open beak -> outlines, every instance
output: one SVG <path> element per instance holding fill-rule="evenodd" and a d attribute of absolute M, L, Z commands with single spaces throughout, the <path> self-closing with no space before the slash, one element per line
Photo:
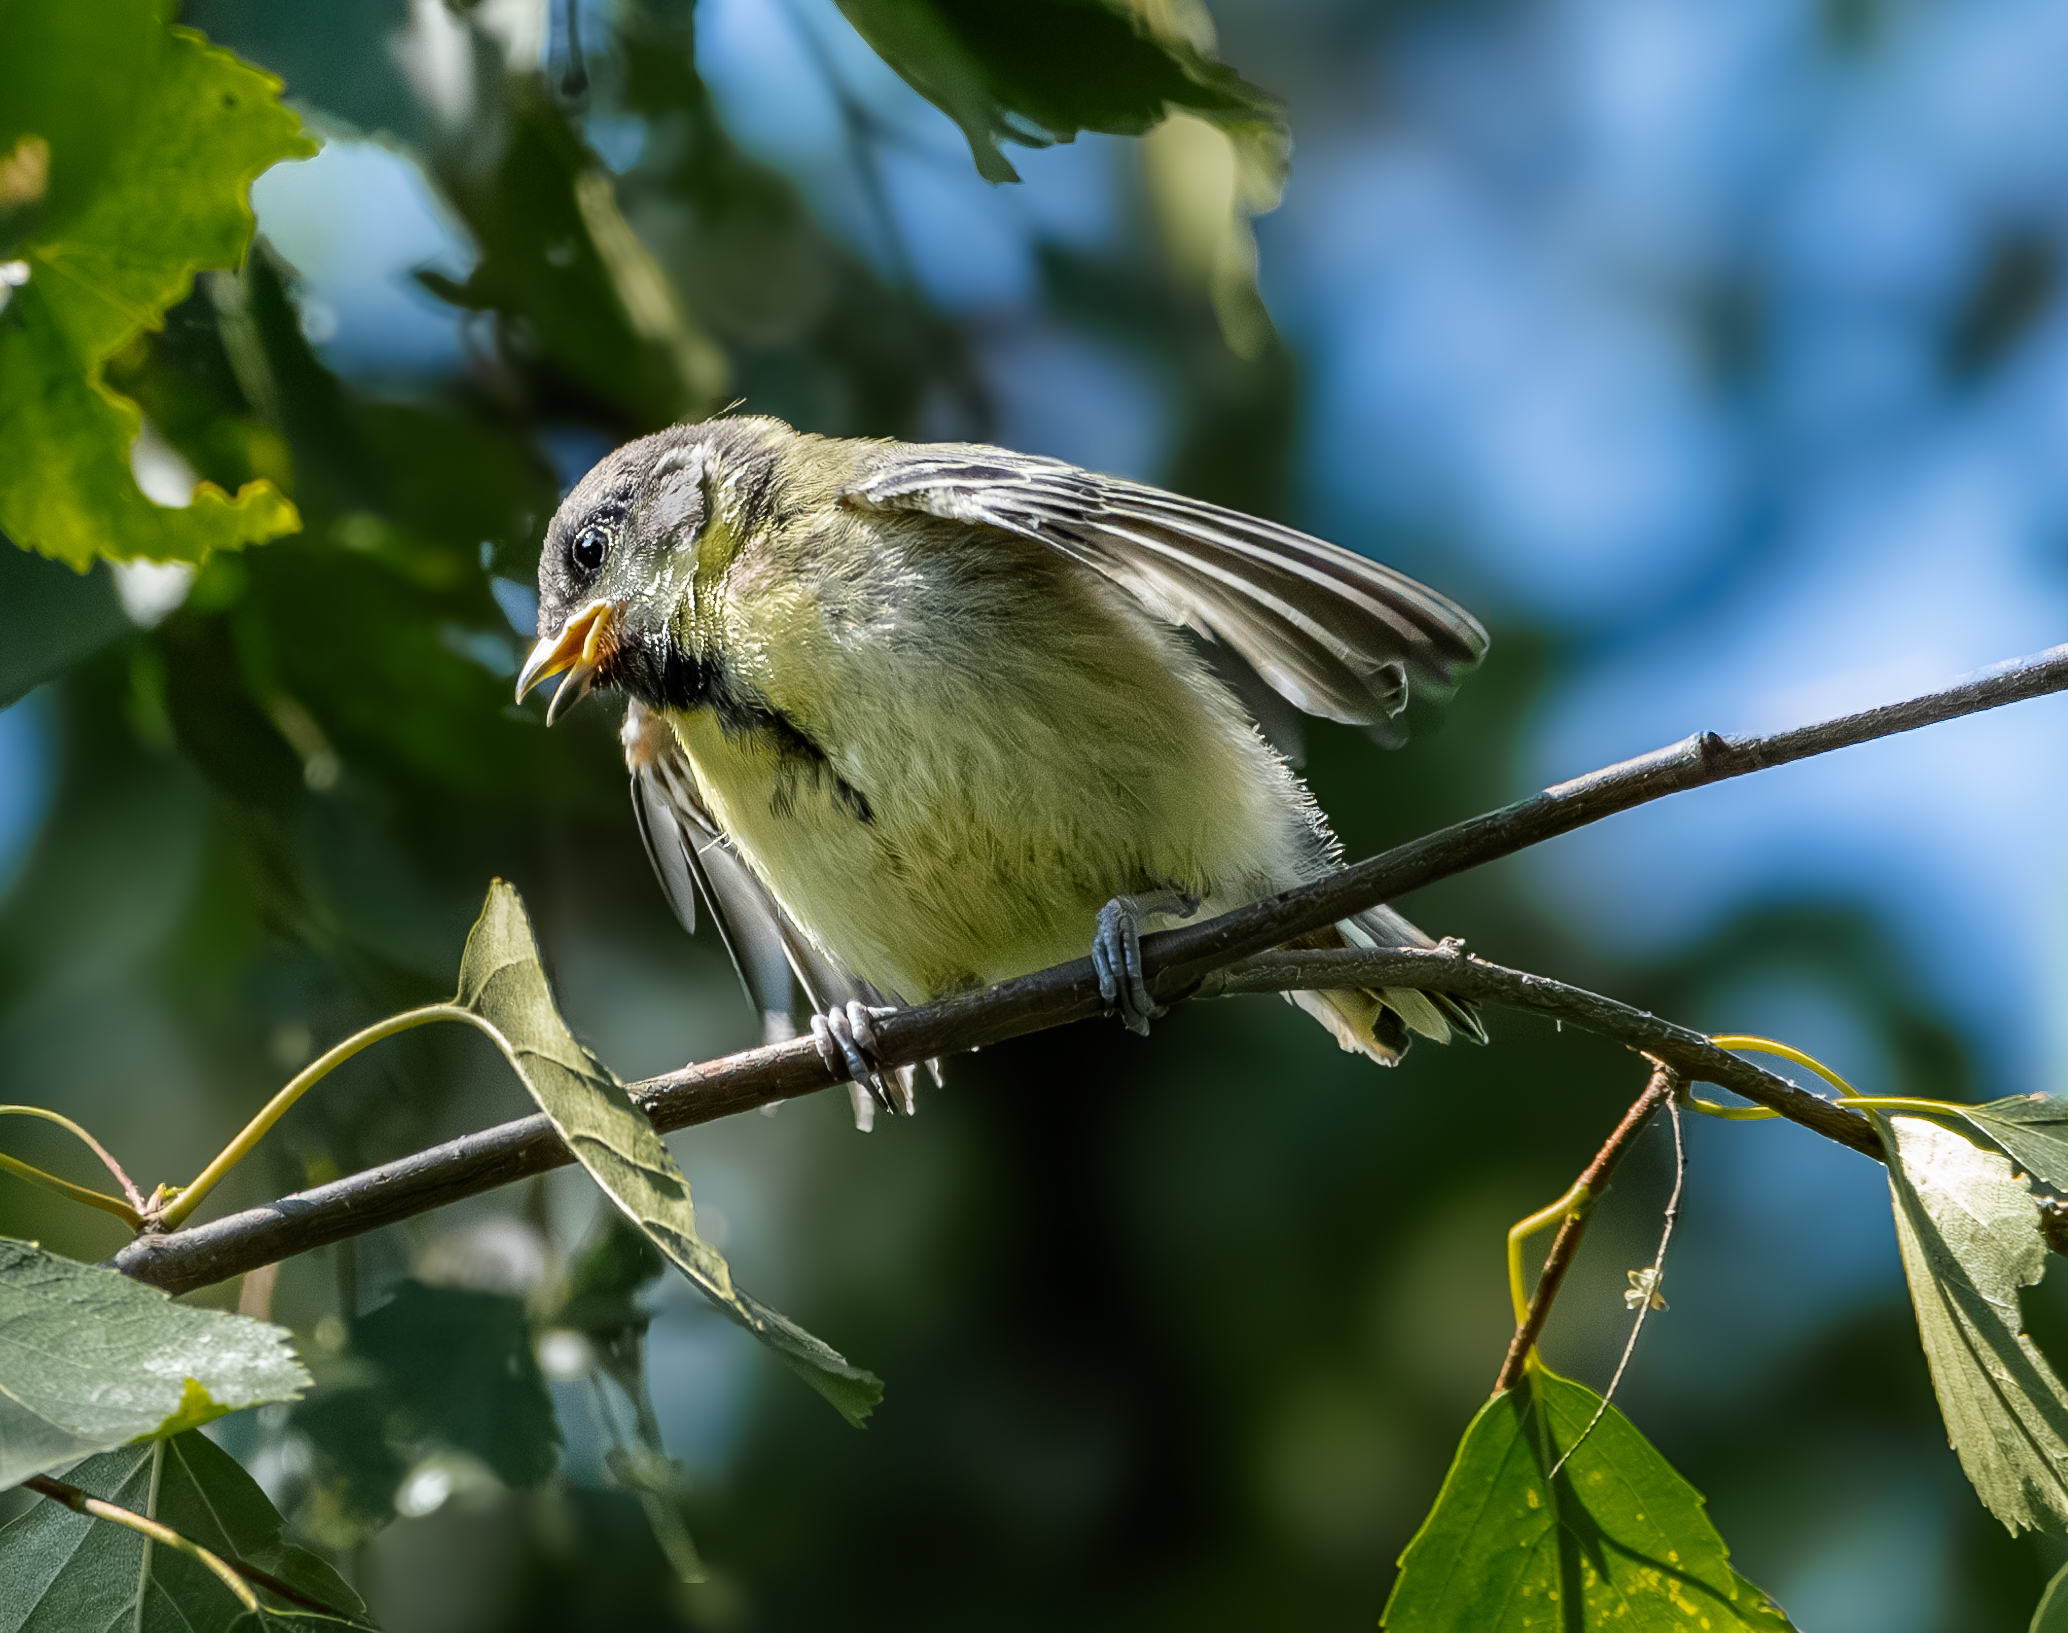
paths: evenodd
<path fill-rule="evenodd" d="M 548 726 L 590 690 L 606 649 L 616 609 L 609 601 L 595 600 L 568 618 L 558 635 L 542 638 L 531 651 L 517 679 L 516 696 L 520 702 L 541 680 L 556 674 L 566 673 L 547 710 Z"/>

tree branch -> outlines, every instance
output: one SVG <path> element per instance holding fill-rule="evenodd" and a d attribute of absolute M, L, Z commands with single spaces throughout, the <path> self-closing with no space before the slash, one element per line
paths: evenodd
<path fill-rule="evenodd" d="M 1203 988 L 1215 970 L 1418 888 L 1667 795 L 2068 688 L 2068 646 L 2061 646 L 1907 701 L 1778 734 L 1727 739 L 1708 733 L 1556 786 L 1529 799 L 1444 829 L 1330 876 L 1212 920 L 1144 937 L 1144 963 L 1152 995 L 1169 1004 Z M 543 1116 L 492 1128 L 229 1218 L 135 1240 L 113 1262 L 127 1273 L 172 1292 L 186 1291 L 569 1162 Z M 1395 985 L 1425 985 L 1562 1016 L 1656 1054 L 1687 1076 L 1734 1090 L 1871 1156 L 1881 1153 L 1865 1121 L 1706 1043 L 1700 1034 L 1554 982 L 1436 950 L 1375 955 L 1424 962 L 1399 965 Z M 876 1023 L 877 1054 L 892 1066 L 961 1052 L 1103 1013 L 1089 958 L 975 993 L 883 1016 Z M 662 1130 L 681 1128 L 819 1090 L 844 1079 L 803 1039 L 688 1067 L 633 1086 L 636 1095 Z"/>

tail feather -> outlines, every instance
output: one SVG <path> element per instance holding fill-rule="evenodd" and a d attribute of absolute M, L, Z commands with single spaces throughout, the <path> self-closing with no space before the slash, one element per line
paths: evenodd
<path fill-rule="evenodd" d="M 1446 994 L 1388 986 L 1374 991 L 1354 989 L 1286 994 L 1289 999 L 1320 1021 L 1346 1051 L 1362 1053 L 1382 1065 L 1395 1065 L 1407 1049 L 1411 1031 L 1443 1044 L 1458 1036 L 1483 1045 L 1488 1038 L 1475 1007 L 1469 1001 Z M 1336 925 L 1334 935 L 1316 936 L 1315 944 L 1378 949 L 1435 946 L 1434 940 L 1390 907 L 1381 905 Z"/>

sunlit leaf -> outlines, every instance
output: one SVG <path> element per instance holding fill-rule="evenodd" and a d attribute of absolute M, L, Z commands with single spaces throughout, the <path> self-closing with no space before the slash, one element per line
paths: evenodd
<path fill-rule="evenodd" d="M 24 140 L 47 144 L 50 198 L 30 186 L 33 223 L 13 250 L 20 276 L 0 316 L 0 526 L 15 542 L 83 570 L 97 556 L 190 561 L 294 531 L 296 510 L 269 482 L 248 483 L 234 498 L 204 482 L 183 509 L 146 499 L 131 473 L 130 458 L 142 421 L 135 404 L 109 390 L 101 378 L 108 359 L 185 295 L 198 268 L 237 264 L 252 236 L 249 183 L 275 162 L 316 151 L 296 117 L 278 104 L 279 83 L 185 29 L 165 27 L 152 0 L 70 7 L 57 0 L 20 0 L 0 13 L 0 153 L 20 152 Z"/>
<path fill-rule="evenodd" d="M 11 1633 L 64 1633 L 120 1627 L 139 1633 L 273 1633 L 278 1629 L 365 1627 L 361 1602 L 335 1571 L 313 1554 L 283 1542 L 281 1518 L 248 1473 L 205 1437 L 191 1431 L 164 1442 L 101 1454 L 68 1471 L 67 1480 L 89 1494 L 160 1522 L 226 1561 L 260 1570 L 337 1615 L 314 1611 L 254 1583 L 261 1610 L 255 1617 L 201 1563 L 163 1546 L 149 1545 L 139 1532 L 46 1499 L 1 1530 L 0 1624 Z"/>
<path fill-rule="evenodd" d="M 1736 1572 L 1698 1494 L 1615 1408 L 1608 1409 L 1584 1441 L 1580 1438 L 1601 1405 L 1600 1397 L 1580 1384 L 1540 1369 L 1485 1405 L 1469 1426 L 1436 1503 L 1406 1551 L 1381 1625 L 1395 1633 L 1581 1633 L 1595 1629 L 1685 1630 L 1702 1633 L 1778 1633 L 1792 1626 L 1778 1606 Z M 1560 1453 L 1577 1444 L 1563 1467 L 1552 1477 Z"/>
<path fill-rule="evenodd" d="M 67 1260 L 20 1241 L 0 1239 L 0 1488 L 87 1455 L 194 1426 L 246 1406 L 294 1398 L 311 1382 L 278 1328 L 249 1318 L 175 1304 L 166 1294 L 111 1271 Z"/>
<path fill-rule="evenodd" d="M 2068 1189 L 2068 1100 L 2035 1094 L 2007 1098 L 1961 1109 L 1968 1120 L 1979 1127 L 2029 1173 L 2054 1189 Z"/>
<path fill-rule="evenodd" d="M 736 1288 L 725 1260 L 696 1234 L 690 1188 L 671 1152 L 614 1075 L 574 1040 L 554 1004 L 522 904 L 514 888 L 499 880 L 492 886 L 482 914 L 466 941 L 456 1002 L 480 1014 L 499 1036 L 507 1056 L 576 1158 L 631 1221 L 727 1315 L 760 1339 L 854 1424 L 859 1425 L 881 1399 L 881 1382 L 778 1313 Z"/>
<path fill-rule="evenodd" d="M 1949 1439 L 1985 1505 L 2013 1531 L 2041 1526 L 2048 1514 L 2068 1520 L 2068 1390 L 2023 1330 L 2019 1290 L 2042 1280 L 2048 1250 L 2030 1187 L 2004 1157 L 1924 1118 L 1874 1114 L 1887 1150 L 1897 1232 L 1923 1345 Z"/>

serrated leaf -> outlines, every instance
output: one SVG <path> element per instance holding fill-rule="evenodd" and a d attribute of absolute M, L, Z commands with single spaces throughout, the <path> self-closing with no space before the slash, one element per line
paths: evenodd
<path fill-rule="evenodd" d="M 94 1453 L 180 1430 L 247 1406 L 295 1398 L 310 1382 L 281 1329 L 246 1317 L 177 1305 L 165 1294 L 114 1272 L 51 1255 L 32 1244 L 0 1238 L 0 1488 Z"/>
<path fill-rule="evenodd" d="M 1792 1627 L 1778 1605 L 1736 1572 L 1698 1494 L 1613 1406 L 1582 1440 L 1602 1401 L 1584 1386 L 1540 1369 L 1484 1406 L 1469 1426 L 1434 1507 L 1405 1552 L 1381 1625 L 1393 1633 L 1578 1633 L 1599 1628 L 1726 1633 L 1779 1633 Z M 1578 1444 L 1561 1470 L 1550 1477 L 1561 1451 Z"/>
<path fill-rule="evenodd" d="M 1872 1114 L 1886 1146 L 1897 1233 L 1922 1341 L 1949 1439 L 1984 1504 L 2013 1531 L 2040 1526 L 2046 1513 L 2068 1520 L 2068 1390 L 2024 1331 L 2019 1290 L 2042 1280 L 2048 1255 L 2039 1212 L 2028 1185 L 2006 1158 L 1924 1118 Z"/>
<path fill-rule="evenodd" d="M 2068 1190 L 2068 1100 L 2035 1094 L 2007 1098 L 1975 1106 L 1961 1106 L 1961 1112 L 2037 1179 L 2058 1190 Z"/>
<path fill-rule="evenodd" d="M 120 1626 L 140 1633 L 274 1633 L 278 1630 L 365 1626 L 362 1603 L 334 1570 L 313 1554 L 283 1542 L 281 1517 L 243 1468 L 204 1436 L 190 1432 L 167 1441 L 96 1455 L 68 1473 L 68 1482 L 99 1498 L 162 1523 L 227 1562 L 253 1566 L 339 1614 L 318 1613 L 255 1586 L 262 1609 L 254 1616 L 204 1566 L 125 1527 L 45 1499 L 0 1531 L 0 1556 L 9 1566 L 0 1581 L 0 1633 L 67 1633 Z"/>
<path fill-rule="evenodd" d="M 882 1382 L 777 1312 L 736 1288 L 725 1260 L 696 1234 L 690 1187 L 671 1153 L 617 1078 L 576 1042 L 556 1009 L 521 900 L 513 887 L 497 879 L 465 946 L 456 1001 L 486 1020 L 511 1063 L 571 1151 L 617 1206 L 720 1310 L 771 1348 L 857 1427 L 881 1400 Z"/>
<path fill-rule="evenodd" d="M 183 28 L 166 27 L 153 0 L 112 0 L 87 8 L 55 0 L 20 0 L 0 12 L 0 146 L 15 152 L 25 140 L 45 145 L 51 197 L 13 254 L 27 272 L 0 312 L 0 526 L 18 544 L 83 570 L 98 556 L 192 561 L 291 532 L 300 526 L 294 507 L 268 481 L 246 483 L 234 498 L 204 482 L 185 508 L 165 508 L 144 497 L 130 471 L 130 450 L 142 425 L 139 410 L 102 380 L 106 361 L 186 294 L 198 268 L 236 265 L 251 239 L 249 184 L 277 160 L 313 155 L 317 148 L 278 100 L 279 82 Z M 77 105 L 100 110 L 92 121 L 77 117 Z"/>

